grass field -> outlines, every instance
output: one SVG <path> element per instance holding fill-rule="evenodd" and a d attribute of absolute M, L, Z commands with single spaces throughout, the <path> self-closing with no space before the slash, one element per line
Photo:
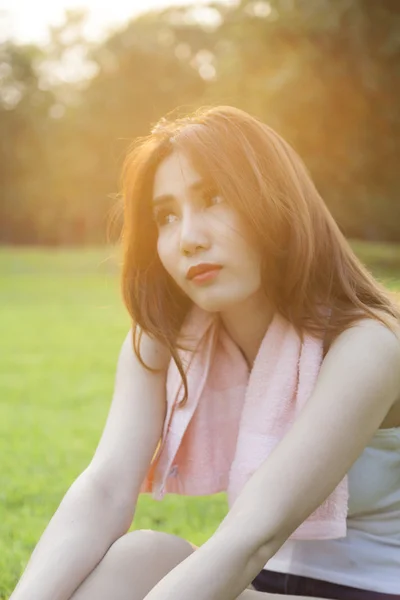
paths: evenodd
<path fill-rule="evenodd" d="M 0 249 L 0 320 L 1 332 L 0 377 L 0 449 L 1 463 L 0 510 L 0 599 L 8 599 L 34 547 L 69 486 L 90 461 L 104 425 L 111 399 L 117 357 L 121 343 L 129 328 L 129 320 L 120 298 L 118 275 L 118 258 L 112 248 L 70 250 Z M 215 530 L 227 511 L 225 493 L 211 497 L 191 498 L 168 495 L 160 504 L 147 496 L 140 497 L 132 529 L 149 528 L 175 533 L 199 545 L 206 541 Z M 391 288 L 400 291 L 400 247 L 357 243 L 353 247 L 375 274 Z"/>

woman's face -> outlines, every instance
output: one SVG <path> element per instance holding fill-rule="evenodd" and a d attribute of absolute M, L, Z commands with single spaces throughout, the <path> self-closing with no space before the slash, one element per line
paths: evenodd
<path fill-rule="evenodd" d="M 203 180 L 200 174 L 194 169 L 186 155 L 181 152 L 175 151 L 159 165 L 155 175 L 153 190 L 153 215 L 158 228 L 158 239 L 157 248 L 159 257 L 165 269 L 189 298 L 202 309 L 212 312 L 219 312 L 246 300 L 261 290 L 261 256 L 254 243 L 254 236 L 233 207 Z M 188 277 L 188 269 L 202 263 L 209 263 L 222 267 L 214 271 L 210 277 L 202 280 Z"/>

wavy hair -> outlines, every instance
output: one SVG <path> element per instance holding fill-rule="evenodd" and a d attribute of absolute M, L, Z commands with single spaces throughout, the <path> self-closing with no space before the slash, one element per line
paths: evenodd
<path fill-rule="evenodd" d="M 178 335 L 184 319 L 192 303 L 164 269 L 157 253 L 157 228 L 152 216 L 151 205 L 154 175 L 159 165 L 174 150 L 185 152 L 196 169 L 210 180 L 219 192 L 241 215 L 251 227 L 262 252 L 262 284 L 272 305 L 295 326 L 300 335 L 306 331 L 331 342 L 345 329 L 364 317 L 376 319 L 393 330 L 400 317 L 400 309 L 388 290 L 373 277 L 356 256 L 324 203 L 299 155 L 277 132 L 256 118 L 239 109 L 227 106 L 201 108 L 188 116 L 160 120 L 148 136 L 137 139 L 128 151 L 121 173 L 121 187 L 123 204 L 122 251 L 122 297 L 133 323 L 133 340 L 135 352 L 142 364 L 147 368 L 140 355 L 140 339 L 142 331 L 166 345 L 181 374 L 185 392 L 181 406 L 187 401 L 187 382 L 178 352 Z M 329 321 L 321 306 L 328 306 L 331 312 Z"/>

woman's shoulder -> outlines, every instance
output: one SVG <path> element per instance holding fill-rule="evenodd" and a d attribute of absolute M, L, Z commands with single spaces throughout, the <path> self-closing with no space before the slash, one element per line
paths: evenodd
<path fill-rule="evenodd" d="M 400 321 L 391 316 L 386 312 L 379 310 L 374 310 L 375 317 L 367 315 L 361 315 L 353 320 L 350 324 L 339 331 L 339 333 L 333 329 L 326 332 L 324 343 L 324 357 L 333 345 L 346 343 L 348 339 L 352 338 L 355 334 L 364 338 L 368 337 L 372 344 L 375 339 L 380 340 L 387 339 L 387 343 L 400 347 Z"/>
<path fill-rule="evenodd" d="M 397 399 L 390 410 L 383 424 L 384 427 L 396 427 L 400 426 L 400 323 L 386 314 L 380 313 L 386 323 L 384 323 L 373 317 L 361 317 L 355 321 L 332 339 L 326 352 L 325 357 L 329 354 L 331 357 L 336 354 L 339 356 L 343 348 L 344 352 L 349 345 L 354 352 L 364 353 L 367 349 L 369 356 L 374 360 L 369 364 L 379 369 L 379 363 L 383 360 L 389 361 L 393 366 L 392 372 L 394 377 L 398 379 L 398 394 Z"/>
<path fill-rule="evenodd" d="M 134 340 L 137 339 L 136 347 L 139 352 L 141 360 L 151 369 L 160 370 L 166 370 L 171 359 L 171 352 L 164 342 L 162 342 L 139 327 L 138 325 L 136 329 L 131 328 L 127 334 L 122 346 L 121 353 L 130 358 L 134 355 L 137 357 L 136 353 Z"/>
<path fill-rule="evenodd" d="M 392 347 L 395 352 L 400 350 L 400 323 L 393 319 L 386 313 L 382 313 L 381 316 L 384 322 L 375 318 L 367 316 L 361 316 L 347 327 L 342 330 L 339 334 L 332 338 L 330 347 L 346 344 L 350 339 L 352 340 L 357 337 L 361 343 L 369 343 L 372 353 L 374 350 L 374 343 Z"/>

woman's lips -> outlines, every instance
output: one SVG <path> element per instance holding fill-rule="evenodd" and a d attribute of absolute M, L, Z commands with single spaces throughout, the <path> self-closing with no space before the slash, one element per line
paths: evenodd
<path fill-rule="evenodd" d="M 213 281 L 218 275 L 222 267 L 216 267 L 202 273 L 200 273 L 192 278 L 191 281 L 198 284 L 206 282 Z"/>

